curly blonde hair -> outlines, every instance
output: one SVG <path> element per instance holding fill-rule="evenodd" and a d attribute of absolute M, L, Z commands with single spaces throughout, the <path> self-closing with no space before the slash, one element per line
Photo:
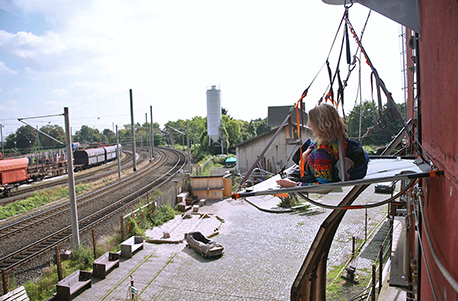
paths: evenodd
<path fill-rule="evenodd" d="M 323 144 L 330 143 L 337 139 L 341 139 L 345 137 L 346 133 L 346 126 L 343 119 L 339 115 L 337 111 L 333 106 L 327 104 L 323 104 L 316 107 L 309 111 L 309 119 L 308 123 L 319 144 Z"/>

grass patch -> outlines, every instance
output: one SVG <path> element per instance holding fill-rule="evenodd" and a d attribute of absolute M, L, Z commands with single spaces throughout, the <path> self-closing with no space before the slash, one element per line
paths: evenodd
<path fill-rule="evenodd" d="M 327 297 L 331 297 L 332 300 L 335 300 L 335 298 L 342 290 L 342 286 L 334 280 L 337 278 L 343 266 L 333 266 L 331 270 L 327 273 L 327 280 L 326 293 Z"/>
<path fill-rule="evenodd" d="M 8 204 L 4 206 L 0 207 L 0 220 L 23 213 L 42 206 L 52 202 L 69 196 L 69 192 L 68 188 L 57 188 L 53 189 L 48 189 L 35 191 L 31 197 Z M 80 184 L 75 187 L 76 194 L 80 194 L 90 189 L 90 185 L 84 184 Z"/>
<path fill-rule="evenodd" d="M 164 204 L 153 210 L 150 206 L 146 206 L 141 209 L 136 211 L 133 219 L 132 216 L 127 219 L 127 230 L 128 236 L 144 236 L 146 230 L 154 227 L 159 226 L 174 218 L 176 214 L 180 214 L 175 209 L 170 207 L 168 204 Z"/>
<path fill-rule="evenodd" d="M 58 281 L 57 266 L 56 264 L 52 264 L 47 268 L 45 269 L 42 277 L 35 281 L 28 282 L 25 287 L 30 300 L 46 300 L 56 293 L 56 285 Z M 63 278 L 66 277 L 77 270 L 91 270 L 94 259 L 94 256 L 92 247 L 80 247 L 77 249 L 72 251 L 71 259 L 62 262 Z M 121 241 L 119 234 L 117 233 L 109 237 L 102 242 L 98 244 L 98 248 L 97 251 L 99 256 L 108 251 L 116 251 L 116 248 L 120 249 L 119 245 Z"/>
<path fill-rule="evenodd" d="M 129 236 L 144 234 L 145 229 L 160 225 L 175 217 L 179 213 L 168 205 L 162 205 L 154 210 L 148 205 L 136 212 L 134 219 L 128 218 L 130 226 Z M 38 280 L 29 282 L 24 285 L 30 300 L 46 300 L 52 297 L 56 292 L 56 285 L 58 281 L 57 266 L 53 263 L 43 271 L 43 275 Z M 91 270 L 94 259 L 93 249 L 91 245 L 90 247 L 81 247 L 72 251 L 72 255 L 70 260 L 62 261 L 63 279 L 77 270 Z M 120 227 L 116 232 L 109 236 L 99 239 L 97 246 L 98 257 L 108 251 L 117 252 L 120 250 L 121 237 L 120 232 Z M 47 200 L 42 203 L 50 202 L 52 198 L 58 199 L 68 195 L 68 188 L 66 194 L 59 189 L 51 193 L 37 192 L 41 197 Z M 83 192 L 90 188 L 90 185 L 78 185 L 77 192 Z M 16 281 L 13 277 L 10 281 L 10 291 L 17 287 Z M 150 200 L 146 198 L 145 202 L 150 201 L 159 194 L 156 190 Z"/>
<path fill-rule="evenodd" d="M 279 200 L 280 198 L 280 203 L 277 204 L 278 207 L 286 208 L 290 208 L 299 205 L 299 201 L 295 194 L 288 194 L 285 196 L 278 196 Z"/>

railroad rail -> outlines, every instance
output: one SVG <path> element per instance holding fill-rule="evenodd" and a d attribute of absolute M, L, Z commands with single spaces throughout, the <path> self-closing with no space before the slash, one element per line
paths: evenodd
<path fill-rule="evenodd" d="M 81 233 L 89 229 L 111 217 L 122 214 L 128 208 L 134 204 L 140 197 L 153 189 L 161 186 L 175 176 L 186 164 L 186 156 L 181 152 L 176 150 L 157 148 L 157 153 L 162 153 L 162 156 L 154 163 L 141 170 L 129 177 L 122 180 L 122 184 L 118 182 L 98 192 L 92 193 L 78 200 L 78 209 L 99 197 L 99 194 L 108 194 L 115 189 L 120 189 L 129 185 L 136 181 L 141 177 L 149 175 L 157 169 L 158 165 L 167 166 L 167 170 L 148 184 L 121 198 L 111 203 L 79 220 L 79 227 Z M 71 230 L 71 226 L 65 226 L 59 230 L 13 252 L 0 258 L 0 270 L 12 270 L 29 261 L 48 250 L 61 243 L 72 238 Z M 38 215 L 29 221 L 22 225 L 0 229 L 0 233 L 4 237 L 17 234 L 33 227 L 38 223 L 42 223 L 57 215 L 63 214 L 68 210 L 68 206 L 60 206 L 60 211 L 54 211 L 50 213 L 45 213 L 40 218 Z M 171 153 L 176 157 L 171 167 L 169 157 L 167 153 Z"/>
<path fill-rule="evenodd" d="M 22 186 L 16 190 L 12 190 L 11 196 L 0 199 L 0 204 L 4 205 L 30 196 L 37 190 L 50 188 L 68 184 L 68 180 L 67 176 L 62 177 L 64 178 L 54 180 L 50 179 L 49 181 L 44 181 L 27 186 Z M 117 165 L 111 164 L 104 164 L 104 165 L 90 169 L 86 172 L 78 173 L 75 174 L 75 182 L 78 184 L 96 180 L 107 176 L 107 175 L 115 173 Z M 121 169 L 124 170 L 128 168 L 132 165 L 132 153 L 128 151 L 123 151 L 126 155 L 121 161 Z M 147 156 L 144 153 L 139 161 L 139 164 L 146 160 Z"/>
<path fill-rule="evenodd" d="M 57 216 L 64 214 L 69 211 L 70 206 L 68 202 L 65 202 L 51 208 L 43 210 L 36 214 L 30 215 L 25 218 L 19 220 L 0 227 L 0 240 L 4 239 L 9 236 L 18 234 L 19 232 L 26 231 L 31 228 L 38 225 L 39 223 L 43 223 Z M 118 185 L 129 185 L 140 175 L 161 164 L 164 156 L 163 152 L 159 151 L 158 150 L 157 155 L 159 159 L 146 169 L 141 171 L 137 174 L 131 175 L 115 183 L 99 189 L 96 191 L 77 198 L 77 205 L 79 209 L 85 206 L 91 205 L 94 200 L 101 197 L 109 194 L 118 189 Z"/>

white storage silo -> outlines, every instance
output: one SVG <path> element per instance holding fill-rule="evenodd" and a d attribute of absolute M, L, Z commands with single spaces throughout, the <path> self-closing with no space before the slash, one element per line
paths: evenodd
<path fill-rule="evenodd" d="M 221 123 L 222 116 L 221 111 L 221 92 L 219 86 L 213 85 L 207 90 L 207 130 L 209 138 L 214 142 L 217 142 L 219 138 L 219 130 Z"/>

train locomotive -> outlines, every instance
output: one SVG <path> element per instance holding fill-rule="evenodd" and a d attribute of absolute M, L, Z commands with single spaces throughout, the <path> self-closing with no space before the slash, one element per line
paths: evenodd
<path fill-rule="evenodd" d="M 0 196 L 10 196 L 12 189 L 17 188 L 21 185 L 60 175 L 67 173 L 67 160 L 65 151 L 61 149 L 49 151 L 42 153 L 35 153 L 26 155 L 22 157 L 12 158 L 4 158 L 0 152 Z M 74 148 L 73 152 L 74 156 L 74 170 L 77 171 L 85 169 L 117 159 L 116 145 L 103 145 L 85 149 Z M 119 145 L 120 151 L 123 148 Z"/>

